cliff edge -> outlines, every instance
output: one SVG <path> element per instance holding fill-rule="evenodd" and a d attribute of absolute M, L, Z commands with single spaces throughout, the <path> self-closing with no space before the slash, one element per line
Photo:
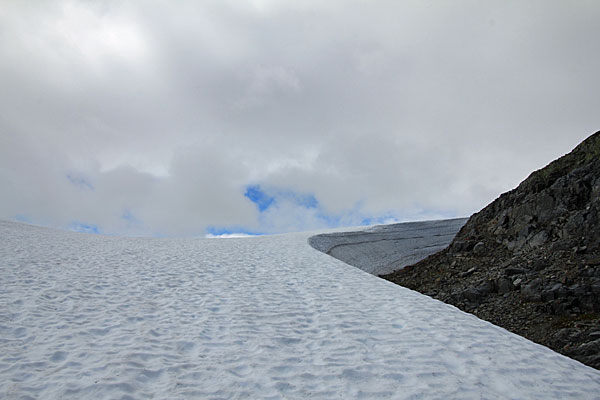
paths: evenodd
<path fill-rule="evenodd" d="M 600 369 L 600 131 L 585 140 L 572 151 L 532 174 L 515 189 L 504 194 L 482 210 L 472 216 L 447 248 L 411 266 L 381 277 L 456 306 L 461 309 L 596 368 Z"/>

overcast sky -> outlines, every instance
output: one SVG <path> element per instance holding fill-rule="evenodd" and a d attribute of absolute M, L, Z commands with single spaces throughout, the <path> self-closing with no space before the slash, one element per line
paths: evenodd
<path fill-rule="evenodd" d="M 596 1 L 289 1 L 0 1 L 0 218 L 106 234 L 184 236 L 238 232 L 271 233 L 327 227 L 466 216 L 477 211 L 600 128 L 600 4 Z"/>

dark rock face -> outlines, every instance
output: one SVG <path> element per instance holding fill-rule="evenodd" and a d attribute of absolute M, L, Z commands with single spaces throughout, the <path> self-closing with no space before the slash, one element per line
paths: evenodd
<path fill-rule="evenodd" d="M 587 139 L 571 152 L 532 174 L 515 189 L 502 195 L 481 211 L 473 215 L 457 235 L 448 248 L 412 266 L 383 277 L 399 284 L 425 293 L 462 309 L 594 367 L 600 369 L 600 346 L 597 341 L 600 330 L 600 131 Z"/>

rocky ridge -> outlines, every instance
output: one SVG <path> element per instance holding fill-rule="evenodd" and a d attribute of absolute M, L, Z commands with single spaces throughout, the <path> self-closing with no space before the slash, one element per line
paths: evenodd
<path fill-rule="evenodd" d="M 472 216 L 447 248 L 413 265 L 381 277 L 439 299 L 600 370 L 600 131 L 588 138 L 568 154 L 554 161 L 544 168 L 534 172 L 514 190 L 503 194 L 488 206 Z"/>

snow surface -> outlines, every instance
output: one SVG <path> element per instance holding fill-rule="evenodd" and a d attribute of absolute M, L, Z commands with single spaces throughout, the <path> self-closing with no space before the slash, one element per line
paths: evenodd
<path fill-rule="evenodd" d="M 460 229 L 467 222 L 468 218 L 453 219 L 381 225 L 355 231 L 336 232 L 321 234 L 309 238 L 309 244 L 313 247 L 359 269 L 377 276 L 391 273 L 413 264 L 447 247 Z"/>
<path fill-rule="evenodd" d="M 160 239 L 108 237 L 75 233 L 0 221 L 0 398 L 81 399 L 116 399 L 259 398 L 272 399 L 299 398 L 502 399 L 600 398 L 600 372 L 437 301 L 368 274 L 311 248 L 306 242 L 311 233 L 236 239 Z"/>

